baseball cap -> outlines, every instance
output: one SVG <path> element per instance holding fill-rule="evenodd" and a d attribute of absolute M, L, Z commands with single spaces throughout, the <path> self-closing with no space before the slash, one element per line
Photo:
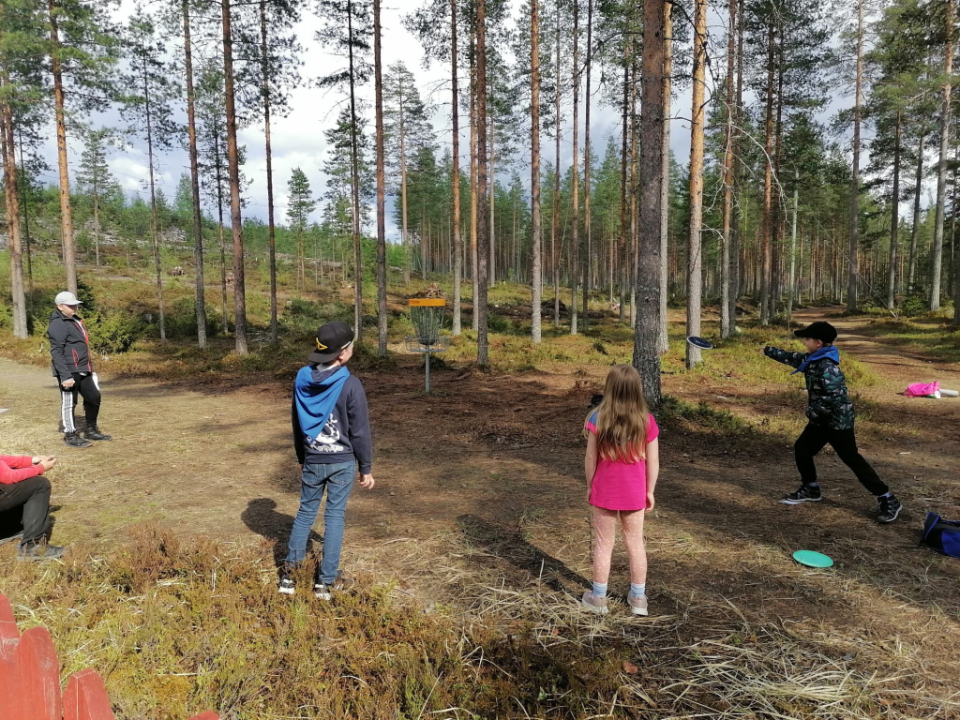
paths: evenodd
<path fill-rule="evenodd" d="M 318 330 L 316 338 L 316 349 L 308 357 L 308 362 L 320 364 L 328 364 L 337 358 L 343 350 L 347 348 L 354 340 L 354 333 L 351 327 L 342 322 L 335 321 L 321 326 Z"/>
<path fill-rule="evenodd" d="M 816 321 L 806 327 L 794 332 L 796 338 L 809 338 L 822 341 L 826 344 L 832 343 L 836 340 L 838 333 L 834 326 L 827 322 L 823 321 Z"/>
<path fill-rule="evenodd" d="M 55 305 L 61 305 L 76 306 L 84 303 L 78 300 L 74 294 L 68 291 L 64 291 L 57 294 L 55 298 Z"/>

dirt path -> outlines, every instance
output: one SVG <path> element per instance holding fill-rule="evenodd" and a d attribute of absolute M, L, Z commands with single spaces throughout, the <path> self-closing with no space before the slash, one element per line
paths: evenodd
<path fill-rule="evenodd" d="M 661 442 L 663 465 L 658 511 L 648 524 L 654 611 L 682 619 L 680 632 L 699 638 L 733 621 L 776 626 L 807 642 L 816 642 L 867 667 L 894 667 L 921 674 L 932 689 L 958 674 L 955 648 L 960 639 L 960 563 L 916 547 L 917 530 L 927 508 L 959 517 L 960 400 L 908 400 L 897 394 L 910 382 L 935 379 L 960 388 L 958 368 L 932 363 L 856 333 L 860 320 L 837 319 L 843 351 L 862 359 L 882 379 L 876 386 L 859 390 L 862 448 L 908 507 L 902 522 L 881 528 L 869 516 L 872 500 L 833 456 L 820 458 L 826 501 L 817 507 L 787 508 L 775 500 L 795 485 L 791 437 L 757 433 L 735 438 L 686 423 L 666 424 Z M 483 377 L 438 371 L 433 396 L 422 396 L 422 376 L 412 360 L 403 359 L 394 372 L 361 376 L 369 393 L 376 445 L 376 491 L 356 491 L 349 514 L 345 562 L 400 581 L 411 592 L 447 578 L 452 567 L 479 574 L 485 584 L 529 589 L 541 582 L 573 595 L 589 578 L 590 535 L 581 479 L 582 445 L 579 435 L 588 400 L 606 369 Z M 281 552 L 298 504 L 297 468 L 290 444 L 288 390 L 276 383 L 246 384 L 244 380 L 190 388 L 132 379 L 104 379 L 103 428 L 117 439 L 82 451 L 63 448 L 55 431 L 59 399 L 52 380 L 41 370 L 0 361 L 0 426 L 3 452 L 57 452 L 63 463 L 54 476 L 58 541 L 78 543 L 117 538 L 131 524 L 154 521 L 183 533 L 206 533 L 229 540 L 262 537 Z M 666 392 L 691 400 L 736 394 L 736 377 L 705 385 L 705 378 L 665 377 Z M 786 374 L 775 383 L 751 389 L 756 404 L 800 416 L 801 395 L 782 395 Z M 838 563 L 831 573 L 805 571 L 788 559 L 800 547 L 828 552 Z M 626 559 L 617 551 L 613 583 L 625 584 Z M 823 310 L 798 313 L 798 320 L 823 316 Z M 928 667 L 932 656 L 943 662 L 942 669 Z"/>

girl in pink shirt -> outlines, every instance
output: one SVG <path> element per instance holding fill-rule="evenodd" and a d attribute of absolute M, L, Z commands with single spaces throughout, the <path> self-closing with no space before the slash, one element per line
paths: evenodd
<path fill-rule="evenodd" d="M 631 576 L 631 590 L 627 600 L 633 614 L 647 616 L 648 606 L 645 591 L 647 564 L 643 535 L 644 514 L 652 510 L 655 504 L 654 493 L 659 471 L 658 427 L 646 404 L 639 374 L 630 364 L 613 367 L 607 377 L 602 403 L 587 419 L 584 431 L 587 441 L 585 468 L 588 501 L 593 507 L 594 544 L 593 549 L 593 587 L 583 595 L 582 603 L 589 611 L 607 613 L 607 587 L 618 517 L 623 529 Z"/>

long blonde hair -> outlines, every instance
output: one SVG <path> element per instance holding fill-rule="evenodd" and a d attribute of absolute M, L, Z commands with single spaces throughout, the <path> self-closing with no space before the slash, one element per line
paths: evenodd
<path fill-rule="evenodd" d="M 597 419 L 595 423 L 599 456 L 607 460 L 634 463 L 646 458 L 647 429 L 650 416 L 638 371 L 632 365 L 618 365 L 611 369 L 606 379 L 603 400 L 596 411 Z"/>

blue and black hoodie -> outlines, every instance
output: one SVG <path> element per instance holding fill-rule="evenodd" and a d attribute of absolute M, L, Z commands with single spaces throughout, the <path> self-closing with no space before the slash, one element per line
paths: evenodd
<path fill-rule="evenodd" d="M 355 461 L 363 475 L 372 472 L 372 441 L 366 396 L 361 382 L 344 367 L 329 368 L 310 364 L 300 370 L 295 382 L 292 406 L 292 425 L 295 450 L 300 464 L 335 464 Z"/>

